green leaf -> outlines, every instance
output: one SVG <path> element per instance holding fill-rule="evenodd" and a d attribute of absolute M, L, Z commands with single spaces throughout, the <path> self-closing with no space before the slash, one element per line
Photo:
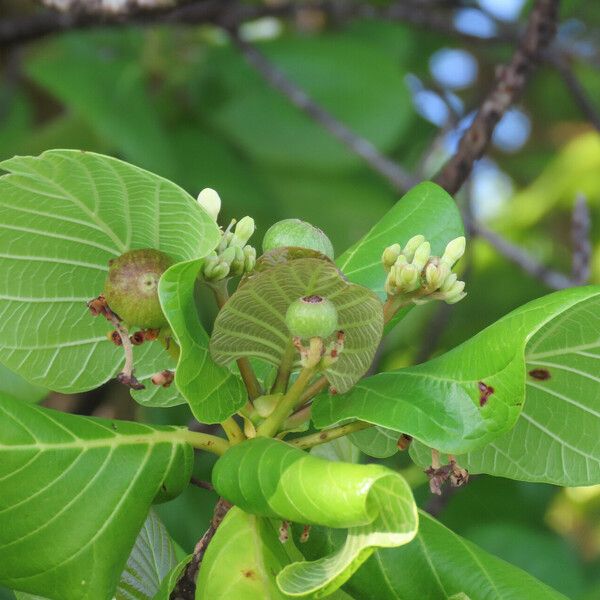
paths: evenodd
<path fill-rule="evenodd" d="M 600 395 L 599 367 L 600 363 L 600 313 L 597 287 L 583 288 L 580 294 L 590 296 L 540 329 L 529 341 L 525 353 L 526 373 L 547 371 L 551 378 L 542 381 L 528 373 L 525 383 L 526 402 L 514 428 L 488 445 L 459 459 L 472 473 L 483 472 L 498 476 L 527 481 L 542 482 L 565 486 L 593 485 L 600 482 L 600 408 L 598 402 Z"/>
<path fill-rule="evenodd" d="M 385 248 L 395 243 L 403 244 L 415 235 L 422 234 L 431 244 L 433 254 L 441 254 L 449 241 L 463 234 L 463 226 L 459 211 L 452 197 L 439 186 L 431 182 L 423 182 L 414 187 L 401 198 L 374 226 L 367 234 L 338 258 L 336 262 L 340 269 L 352 282 L 369 288 L 376 292 L 381 298 L 385 299 L 384 285 L 386 274 L 381 263 L 381 257 Z"/>
<path fill-rule="evenodd" d="M 254 356 L 277 366 L 292 339 L 285 322 L 286 310 L 292 302 L 303 296 L 318 294 L 326 297 L 334 303 L 338 312 L 339 328 L 346 333 L 344 348 L 338 360 L 324 372 L 332 386 L 341 392 L 348 390 L 369 368 L 382 335 L 383 319 L 381 302 L 369 289 L 346 282 L 333 263 L 313 258 L 301 258 L 275 266 L 248 279 L 231 297 L 217 317 L 210 344 L 211 354 L 217 363 L 224 364 L 242 356 Z M 299 367 L 299 355 L 294 366 Z"/>
<path fill-rule="evenodd" d="M 246 512 L 269 518 L 276 518 L 349 530 L 344 546 L 334 554 L 309 562 L 296 562 L 284 568 L 277 576 L 278 585 L 284 593 L 294 596 L 313 594 L 317 597 L 325 596 L 343 584 L 376 547 L 392 547 L 408 543 L 415 535 L 417 527 L 417 513 L 410 488 L 400 475 L 380 465 L 358 465 L 324 460 L 298 450 L 281 441 L 265 438 L 255 438 L 232 447 L 217 462 L 213 471 L 213 482 L 217 492 Z"/>
<path fill-rule="evenodd" d="M 53 150 L 36 157 L 16 157 L 0 164 L 9 174 L 0 178 L 0 335 L 3 350 L 0 358 L 8 367 L 32 382 L 63 392 L 76 392 L 96 387 L 115 375 L 123 359 L 121 352 L 106 340 L 108 325 L 102 318 L 92 319 L 84 303 L 102 292 L 110 260 L 133 248 L 157 248 L 178 261 L 204 256 L 220 239 L 217 226 L 189 195 L 175 184 L 143 170 L 106 156 L 72 150 Z"/>
<path fill-rule="evenodd" d="M 26 402 L 32 403 L 36 403 L 40 401 L 48 394 L 48 390 L 42 387 L 29 383 L 18 375 L 0 364 L 0 395 L 7 396 Z"/>
<path fill-rule="evenodd" d="M 401 598 L 408 600 L 430 598 L 468 597 L 479 600 L 488 599 L 517 600 L 565 600 L 563 596 L 521 570 L 488 553 L 457 535 L 420 510 L 420 526 L 415 540 L 402 547 L 377 551 L 348 583 L 346 587 L 350 593 L 364 600 L 394 600 Z"/>
<path fill-rule="evenodd" d="M 138 535 L 119 582 L 115 596 L 116 600 L 152 600 L 158 592 L 162 581 L 177 564 L 175 547 L 165 527 L 156 514 L 151 510 Z"/>
<path fill-rule="evenodd" d="M 521 412 L 526 392 L 525 380 L 528 376 L 527 394 L 540 387 L 542 382 L 533 387 L 525 359 L 527 353 L 538 356 L 546 351 L 555 354 L 554 362 L 560 363 L 564 352 L 569 353 L 572 339 L 586 338 L 591 348 L 597 347 L 597 330 L 589 325 L 591 316 L 598 312 L 600 305 L 600 286 L 564 290 L 533 301 L 514 311 L 463 344 L 433 360 L 415 367 L 380 374 L 366 379 L 344 396 L 321 396 L 315 400 L 312 413 L 315 425 L 321 429 L 347 419 L 360 419 L 410 435 L 431 447 L 452 454 L 461 454 L 483 446 L 513 427 Z M 550 382 L 580 391 L 582 382 L 586 382 L 585 397 L 578 393 L 576 403 L 586 406 L 594 401 L 598 393 L 598 379 L 580 375 L 567 362 L 552 369 L 554 376 Z M 580 408 L 578 433 L 585 422 L 588 432 L 594 427 L 594 408 Z M 569 396 L 555 413 L 555 419 L 564 425 L 563 404 L 568 404 Z M 537 460 L 545 460 L 552 448 L 548 445 L 541 454 L 536 442 Z M 585 474 L 586 456 L 581 456 L 577 475 Z M 598 433 L 584 443 L 593 448 Z M 548 412 L 546 398 L 551 394 L 543 392 L 542 400 Z M 531 452 L 525 452 L 526 456 L 520 455 L 522 461 L 529 460 Z M 594 468 L 598 467 L 598 451 L 596 446 L 596 461 Z M 538 405 L 534 397 L 532 406 Z M 528 414 L 523 420 L 530 422 Z"/>
<path fill-rule="evenodd" d="M 229 510 L 210 543 L 202 561 L 197 581 L 196 599 L 227 600 L 235 598 L 247 600 L 283 600 L 287 597 L 278 588 L 274 575 L 292 560 L 288 554 L 294 543 L 290 540 L 284 544 L 280 542 L 274 523 L 270 520 L 246 513 L 236 506 Z M 294 548 L 295 559 L 302 559 L 300 553 Z"/>
<path fill-rule="evenodd" d="M 371 427 L 352 434 L 348 436 L 351 442 L 364 453 L 370 456 L 378 458 L 387 458 L 397 453 L 399 436 L 398 432 L 381 427 Z"/>
<path fill-rule="evenodd" d="M 53 600 L 76 600 L 112 597 L 122 571 L 152 502 L 179 494 L 189 481 L 193 456 L 192 450 L 182 437 L 183 429 L 172 427 L 153 427 L 141 424 L 75 416 L 33 406 L 3 397 L 0 401 L 1 425 L 0 434 L 0 476 L 3 491 L 0 497 L 0 584 L 26 592 L 47 596 Z"/>
<path fill-rule="evenodd" d="M 184 570 L 191 560 L 193 555 L 188 555 L 181 560 L 178 564 L 174 566 L 168 574 L 162 580 L 160 588 L 152 600 L 170 600 L 171 593 L 176 585 Z"/>
<path fill-rule="evenodd" d="M 201 323 L 194 295 L 195 285 L 203 260 L 199 259 L 177 264 L 166 271 L 160 279 L 159 292 L 162 308 L 180 347 L 180 355 L 175 374 L 175 385 L 188 402 L 195 417 L 200 421 L 206 423 L 216 423 L 225 420 L 245 404 L 247 396 L 242 381 L 226 368 L 215 364 L 208 351 L 209 338 Z"/>

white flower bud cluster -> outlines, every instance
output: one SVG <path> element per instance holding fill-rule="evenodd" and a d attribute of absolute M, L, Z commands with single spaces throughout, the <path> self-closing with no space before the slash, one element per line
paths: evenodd
<path fill-rule="evenodd" d="M 256 262 L 256 249 L 247 244 L 255 230 L 255 223 L 251 217 L 247 216 L 237 222 L 233 221 L 223 233 L 221 240 L 215 251 L 206 257 L 203 269 L 204 279 L 208 281 L 216 281 L 250 272 L 254 269 Z M 216 221 L 221 208 L 221 200 L 217 192 L 210 188 L 204 188 L 198 196 L 198 202 L 207 213 Z"/>
<path fill-rule="evenodd" d="M 455 304 L 467 295 L 464 291 L 465 283 L 457 279 L 457 275 L 452 272 L 453 265 L 463 256 L 465 249 L 465 237 L 460 237 L 449 242 L 442 256 L 432 256 L 430 243 L 426 241 L 423 235 L 417 235 L 410 239 L 403 248 L 399 244 L 395 244 L 385 249 L 382 256 L 382 263 L 388 274 L 385 285 L 385 290 L 388 296 L 403 296 L 407 300 L 418 304 L 427 302 L 431 300 L 443 300 L 449 304 Z"/>

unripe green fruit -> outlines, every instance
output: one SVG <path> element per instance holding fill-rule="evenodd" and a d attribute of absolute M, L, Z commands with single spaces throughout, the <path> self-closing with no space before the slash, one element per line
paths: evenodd
<path fill-rule="evenodd" d="M 309 339 L 313 337 L 327 338 L 338 329 L 338 318 L 337 311 L 333 303 L 329 300 L 317 295 L 312 295 L 301 298 L 293 302 L 289 307 L 286 313 L 285 321 L 292 335 L 304 339 Z"/>
<path fill-rule="evenodd" d="M 158 285 L 161 275 L 173 264 L 173 260 L 162 252 L 152 249 L 143 249 L 130 251 L 109 262 L 109 271 L 104 290 L 104 295 L 110 308 L 114 312 L 129 326 L 136 326 L 142 328 L 157 329 L 167 324 L 160 305 L 158 294 Z"/>
<path fill-rule="evenodd" d="M 268 252 L 277 248 L 286 247 L 298 247 L 316 250 L 333 260 L 334 258 L 334 251 L 330 240 L 323 231 L 307 222 L 296 219 L 285 219 L 274 224 L 267 231 L 263 239 L 263 252 Z"/>

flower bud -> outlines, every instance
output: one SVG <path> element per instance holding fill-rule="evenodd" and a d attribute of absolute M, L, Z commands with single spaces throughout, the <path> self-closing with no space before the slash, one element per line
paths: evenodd
<path fill-rule="evenodd" d="M 210 215 L 212 219 L 216 221 L 221 207 L 221 200 L 217 192 L 211 188 L 204 188 L 199 194 L 197 200 L 201 207 Z"/>
<path fill-rule="evenodd" d="M 396 243 L 386 248 L 383 253 L 382 258 L 382 262 L 385 269 L 389 271 L 399 257 L 401 253 L 401 249 L 400 245 Z"/>
<path fill-rule="evenodd" d="M 445 279 L 440 288 L 440 292 L 446 293 L 447 292 L 452 288 L 457 280 L 457 275 L 454 273 L 450 273 Z"/>
<path fill-rule="evenodd" d="M 245 259 L 244 264 L 244 272 L 249 273 L 254 270 L 256 263 L 256 249 L 250 245 L 246 245 L 243 250 Z"/>
<path fill-rule="evenodd" d="M 425 237 L 422 235 L 417 235 L 409 239 L 402 251 L 402 254 L 406 257 L 409 262 L 411 262 L 414 256 L 416 249 L 425 241 Z"/>
<path fill-rule="evenodd" d="M 231 243 L 242 248 L 243 248 L 255 231 L 255 224 L 254 219 L 248 216 L 244 216 L 237 224 L 235 228 Z"/>
<path fill-rule="evenodd" d="M 442 261 L 447 263 L 452 267 L 464 254 L 466 246 L 466 240 L 464 236 L 460 237 L 456 238 L 447 244 L 446 248 L 442 257 Z"/>
<path fill-rule="evenodd" d="M 429 242 L 425 241 L 419 245 L 415 251 L 412 263 L 416 270 L 420 272 L 425 266 L 431 255 L 431 247 Z"/>
<path fill-rule="evenodd" d="M 244 251 L 240 246 L 235 246 L 230 249 L 234 249 L 234 257 L 230 264 L 230 274 L 233 276 L 238 276 L 243 274 L 244 270 L 245 262 L 245 258 Z"/>

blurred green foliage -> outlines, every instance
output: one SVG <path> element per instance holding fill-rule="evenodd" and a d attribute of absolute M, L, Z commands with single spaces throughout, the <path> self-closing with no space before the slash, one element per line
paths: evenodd
<path fill-rule="evenodd" d="M 145 29 L 104 29 L 63 34 L 21 47 L 16 54 L 5 53 L 0 88 L 0 160 L 16 154 L 37 154 L 49 148 L 81 148 L 114 155 L 174 180 L 195 195 L 204 187 L 217 188 L 224 202 L 223 222 L 250 214 L 258 224 L 255 246 L 273 221 L 293 216 L 307 220 L 326 230 L 339 254 L 359 237 L 397 200 L 398 194 L 331 136 L 264 83 L 218 29 L 205 27 L 181 28 L 156 27 Z M 404 24 L 372 20 L 351 22 L 328 31 L 317 23 L 298 31 L 285 24 L 262 23 L 255 27 L 263 51 L 274 63 L 336 117 L 407 168 L 428 178 L 449 152 L 443 144 L 431 145 L 441 131 L 415 108 L 407 75 L 416 76 L 426 88 L 440 91 L 428 68 L 432 54 L 444 48 L 466 48 L 478 59 L 478 79 L 456 94 L 464 116 L 476 107 L 494 76 L 496 64 L 510 56 L 511 45 L 476 43 Z M 576 193 L 585 193 L 592 212 L 593 280 L 600 282 L 600 137 L 588 125 L 558 74 L 544 66 L 529 88 L 520 108 L 531 120 L 531 133 L 525 145 L 514 154 L 491 149 L 491 157 L 512 183 L 514 192 L 490 218 L 489 225 L 552 267 L 568 272 L 570 265 L 570 215 Z M 453 496 L 439 518 L 453 530 L 543 580 L 571 598 L 597 598 L 600 590 L 600 489 L 591 490 L 584 501 L 559 489 L 481 476 Z M 435 306 L 416 308 L 392 336 L 381 359 L 384 369 L 410 364 L 423 353 L 424 337 L 439 337 L 434 352 L 440 352 L 468 338 L 510 310 L 548 290 L 498 254 L 483 240 L 471 243 L 467 271 L 469 296 L 438 321 Z M 157 509 L 176 541 L 189 552 L 207 525 L 216 496 L 204 490 L 190 487 L 180 498 Z M 566 0 L 562 12 L 573 49 L 600 31 L 600 3 Z M 595 59 L 577 60 L 573 69 L 594 101 L 600 91 L 597 49 Z M 186 409 L 144 410 L 150 422 L 186 423 L 190 416 Z M 480 198 L 469 188 L 456 199 L 464 207 Z M 210 466 L 207 458 L 195 475 L 207 480 Z M 417 491 L 424 505 L 430 499 L 424 485 Z M 405 455 L 388 460 L 399 467 L 407 465 Z M 0 600 L 11 597 L 0 590 Z"/>

